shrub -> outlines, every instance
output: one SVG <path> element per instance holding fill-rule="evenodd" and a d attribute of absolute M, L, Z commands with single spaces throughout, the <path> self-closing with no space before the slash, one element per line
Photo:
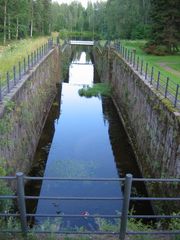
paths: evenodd
<path fill-rule="evenodd" d="M 163 56 L 168 54 L 169 53 L 168 50 L 167 46 L 163 45 L 157 45 L 152 42 L 149 42 L 145 44 L 144 51 L 149 54 L 153 54 L 159 56 Z"/>
<path fill-rule="evenodd" d="M 109 85 L 102 83 L 97 83 L 99 84 L 94 84 L 92 87 L 88 86 L 84 86 L 83 88 L 78 91 L 78 92 L 80 96 L 84 96 L 88 98 L 94 96 L 94 97 L 102 95 L 103 96 L 111 96 L 112 89 L 111 88 Z"/>
<path fill-rule="evenodd" d="M 13 195 L 13 191 L 10 188 L 5 180 L 0 180 L 0 195 Z M 4 211 L 8 212 L 11 208 L 13 204 L 13 201 L 10 199 L 2 200 L 4 199 L 0 200 L 0 212 L 6 212 Z M 1 158 L 0 160 L 0 165 L 1 163 L 0 170 L 0 176 L 6 176 L 7 174 L 7 173 L 4 162 Z"/>

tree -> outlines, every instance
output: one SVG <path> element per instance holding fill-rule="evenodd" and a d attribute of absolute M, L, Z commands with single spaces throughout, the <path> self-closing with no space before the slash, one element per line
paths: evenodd
<path fill-rule="evenodd" d="M 51 33 L 51 0 L 42 0 L 43 8 L 42 16 L 43 26 L 43 31 L 44 35 L 47 35 Z"/>
<path fill-rule="evenodd" d="M 152 18 L 152 24 L 151 41 L 150 41 L 148 46 L 150 47 L 154 45 L 155 46 L 161 46 L 166 48 L 166 51 L 170 52 L 177 51 L 178 49 L 178 44 L 180 40 L 180 34 L 179 30 L 180 22 L 180 1 L 178 0 L 173 0 L 169 1 L 163 0 L 151 0 L 152 8 L 151 16 Z"/>
<path fill-rule="evenodd" d="M 150 9 L 150 0 L 109 0 L 107 1 L 106 12 L 107 29 L 108 37 L 111 38 L 124 38 L 126 39 L 147 38 L 147 32 L 146 30 L 149 25 L 150 21 L 149 13 Z"/>
<path fill-rule="evenodd" d="M 7 25 L 6 27 L 7 23 L 7 0 L 4 0 L 4 45 L 6 42 L 6 36 L 7 32 L 6 34 Z"/>

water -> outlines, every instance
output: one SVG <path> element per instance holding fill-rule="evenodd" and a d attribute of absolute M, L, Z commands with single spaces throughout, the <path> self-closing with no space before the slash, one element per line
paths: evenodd
<path fill-rule="evenodd" d="M 94 81 L 98 81 L 94 77 L 94 67 L 86 53 L 83 52 L 75 57 L 70 65 L 69 74 L 69 83 L 64 83 L 59 88 L 57 96 L 49 115 L 39 144 L 35 158 L 33 167 L 30 174 L 34 176 L 71 178 L 113 178 L 124 177 L 126 173 L 132 173 L 136 178 L 140 176 L 134 155 L 118 115 L 111 99 L 104 97 L 97 97 L 87 98 L 79 96 L 78 91 L 84 85 L 92 85 Z M 38 183 L 34 186 L 31 182 L 27 184 L 26 189 L 27 194 L 36 194 L 42 196 L 81 197 L 121 197 L 123 194 L 122 182 L 107 182 L 103 183 L 91 182 L 74 182 L 44 181 Z M 122 205 L 121 201 L 105 201 L 60 200 L 40 200 L 37 202 L 27 202 L 27 208 L 37 214 L 82 214 L 86 213 L 91 214 L 116 214 L 121 211 Z M 97 227 L 93 220 L 84 218 L 67 218 L 61 222 L 61 227 L 79 227 L 83 226 L 91 230 Z M 144 194 L 145 188 L 141 185 L 133 187 L 135 193 Z M 35 224 L 43 223 L 44 219 L 37 217 L 33 220 Z M 142 205 L 138 206 L 136 203 L 135 208 L 139 213 L 142 213 Z M 150 208 L 150 206 L 146 206 L 146 209 Z"/>

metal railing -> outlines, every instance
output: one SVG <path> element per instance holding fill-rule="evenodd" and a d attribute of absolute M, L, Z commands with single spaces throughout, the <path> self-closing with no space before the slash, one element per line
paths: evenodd
<path fill-rule="evenodd" d="M 11 92 L 11 90 L 15 88 L 15 87 L 23 78 L 29 71 L 31 69 L 35 66 L 41 61 L 43 57 L 47 55 L 52 48 L 53 46 L 53 39 L 49 39 L 47 43 L 44 44 L 36 50 L 23 59 L 23 61 L 19 61 L 17 65 L 16 66 L 14 65 L 11 70 L 6 72 L 6 76 L 3 79 L 0 73 L 0 103 L 2 102 L 5 96 Z"/>
<path fill-rule="evenodd" d="M 129 231 L 127 228 L 128 220 L 133 218 L 134 219 L 180 219 L 180 215 L 159 215 L 135 215 L 129 214 L 129 207 L 131 201 L 167 201 L 171 203 L 180 201 L 180 196 L 174 197 L 132 197 L 132 183 L 136 182 L 153 183 L 168 183 L 175 184 L 179 186 L 180 182 L 180 179 L 161 179 L 133 178 L 132 174 L 127 174 L 125 178 L 95 178 L 91 179 L 83 178 L 63 178 L 41 177 L 29 177 L 24 175 L 23 173 L 19 172 L 13 177 L 0 177 L 0 181 L 16 181 L 17 185 L 17 190 L 15 195 L 0 195 L 0 201 L 4 201 L 8 199 L 17 200 L 17 205 L 19 210 L 18 213 L 8 213 L 6 212 L 0 213 L 0 218 L 16 217 L 20 217 L 21 229 L 16 230 L 12 229 L 0 229 L 0 233 L 21 233 L 26 234 L 31 231 L 28 225 L 28 217 L 56 218 L 82 218 L 86 217 L 86 219 L 102 219 L 120 219 L 120 226 L 118 232 L 94 231 L 83 231 L 59 230 L 52 233 L 58 234 L 77 234 L 108 235 L 118 235 L 121 240 L 124 240 L 126 235 L 180 235 L 180 229 L 169 230 L 163 231 L 164 230 L 153 229 L 146 231 Z M 120 182 L 124 184 L 124 196 L 120 197 L 78 197 L 71 196 L 73 197 L 49 196 L 29 196 L 25 195 L 25 181 L 46 181 L 81 182 Z M 26 212 L 26 200 L 41 200 L 39 199 L 48 200 L 63 200 L 67 201 L 71 200 L 88 201 L 122 201 L 122 210 L 120 214 L 116 215 L 93 215 L 87 214 L 86 216 L 79 214 L 80 215 L 74 214 L 31 214 Z M 53 231 L 33 230 L 33 233 L 51 233 Z"/>
<path fill-rule="evenodd" d="M 101 48 L 101 52 L 104 48 L 111 47 L 113 47 L 117 52 L 121 54 L 122 57 L 130 66 L 132 68 L 147 82 L 159 93 L 166 99 L 170 100 L 170 101 L 175 108 L 180 109 L 180 84 L 178 84 L 168 77 L 166 76 L 154 66 L 152 66 L 137 55 L 135 50 L 131 50 L 123 46 L 120 42 L 116 42 L 106 41 L 103 47 L 102 45 L 101 47 L 100 42 L 97 41 L 95 45 L 100 51 Z"/>
<path fill-rule="evenodd" d="M 123 58 L 134 70 L 140 74 L 143 79 L 147 82 L 158 92 L 164 96 L 164 98 L 170 100 L 170 101 L 175 108 L 180 109 L 180 84 L 178 84 L 168 77 L 166 76 L 154 66 L 150 66 L 150 64 L 146 62 L 141 58 L 137 55 L 135 50 L 131 50 L 125 47 L 119 42 L 115 42 L 113 46 L 118 53 L 120 53 Z M 110 43 L 107 45 L 112 46 Z"/>

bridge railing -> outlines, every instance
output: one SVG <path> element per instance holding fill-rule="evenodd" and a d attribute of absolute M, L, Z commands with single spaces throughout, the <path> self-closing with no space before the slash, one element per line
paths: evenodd
<path fill-rule="evenodd" d="M 158 92 L 166 99 L 170 100 L 170 103 L 171 101 L 173 107 L 176 108 L 180 109 L 180 84 L 178 84 L 174 81 L 168 77 L 166 76 L 154 66 L 150 66 L 150 64 L 146 62 L 141 58 L 137 55 L 135 50 L 131 50 L 125 47 L 119 42 L 115 42 L 113 46 L 117 52 L 121 54 L 121 55 L 128 64 L 147 82 Z"/>
<path fill-rule="evenodd" d="M 144 201 L 160 201 L 162 204 L 164 201 L 169 202 L 169 204 L 175 203 L 178 205 L 180 201 L 180 196 L 174 197 L 132 197 L 132 185 L 134 182 L 139 183 L 166 183 L 174 185 L 178 187 L 180 183 L 180 179 L 167 179 L 133 178 L 132 174 L 127 174 L 125 178 L 96 178 L 92 179 L 80 178 L 69 178 L 35 177 L 30 177 L 26 176 L 22 173 L 18 173 L 13 177 L 0 177 L 0 181 L 15 181 L 17 186 L 16 194 L 12 195 L 0 195 L 0 202 L 10 200 L 16 201 L 18 208 L 18 212 L 6 211 L 0 213 L 0 217 L 7 221 L 8 218 L 19 218 L 21 223 L 20 228 L 7 228 L 3 229 L 0 225 L 0 233 L 20 233 L 27 234 L 32 231 L 28 225 L 28 217 L 55 218 L 61 219 L 72 218 L 99 219 L 119 220 L 119 226 L 117 226 L 117 231 L 101 231 L 101 229 L 96 231 L 86 231 L 78 230 L 74 231 L 66 229 L 61 229 L 53 231 L 54 234 L 75 234 L 80 235 L 84 234 L 93 235 L 117 235 L 122 240 L 124 240 L 126 235 L 164 235 L 168 236 L 173 235 L 180 235 L 180 229 L 175 229 L 167 230 L 152 229 L 136 231 L 132 231 L 127 227 L 129 219 L 153 219 L 157 220 L 162 219 L 173 219 L 178 221 L 180 220 L 179 209 L 175 208 L 173 212 L 177 214 L 169 215 L 162 214 L 160 215 L 132 215 L 129 211 L 130 202 L 133 201 L 141 202 Z M 53 181 L 65 182 L 95 182 L 93 183 L 102 182 L 106 183 L 111 182 L 118 182 L 123 185 L 124 193 L 122 197 L 94 197 L 96 196 L 89 197 L 85 196 L 83 197 L 71 196 L 73 197 L 49 196 L 30 196 L 25 195 L 25 183 L 28 181 L 48 181 L 55 182 Z M 27 213 L 26 208 L 26 200 L 32 201 L 36 200 L 40 200 L 79 201 L 122 201 L 122 209 L 121 213 L 117 214 L 107 215 L 99 214 L 101 215 L 82 214 L 76 215 L 78 214 L 37 214 Z M 40 230 L 36 229 L 32 232 L 36 234 L 43 233 L 52 233 L 49 229 L 47 230 L 40 228 Z"/>
<path fill-rule="evenodd" d="M 0 103 L 1 103 L 6 95 L 10 93 L 12 89 L 14 89 L 17 84 L 22 81 L 23 77 L 35 66 L 47 55 L 52 48 L 53 46 L 53 40 L 51 39 L 49 39 L 47 43 L 44 44 L 33 52 L 23 59 L 23 61 L 19 61 L 18 64 L 13 66 L 12 69 L 6 72 L 6 76 L 4 78 L 0 73 Z"/>

